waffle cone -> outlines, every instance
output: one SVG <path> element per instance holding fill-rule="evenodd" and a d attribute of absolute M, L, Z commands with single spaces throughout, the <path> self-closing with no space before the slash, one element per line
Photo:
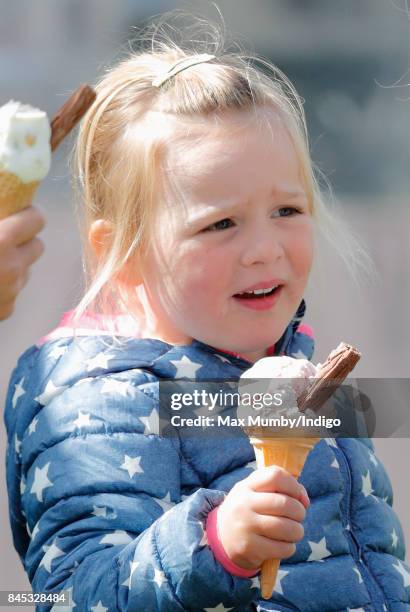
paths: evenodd
<path fill-rule="evenodd" d="M 291 473 L 294 477 L 298 478 L 303 468 L 306 458 L 310 451 L 320 439 L 319 437 L 301 437 L 287 438 L 263 437 L 259 435 L 258 437 L 251 437 L 250 441 L 253 446 L 255 451 L 257 468 L 275 465 L 282 467 Z M 280 559 L 270 559 L 263 562 L 260 576 L 261 594 L 264 599 L 270 599 L 275 585 L 278 570 L 280 563 Z"/>
<path fill-rule="evenodd" d="M 27 183 L 22 182 L 21 179 L 12 173 L 4 171 L 0 171 L 0 219 L 2 219 L 21 210 L 22 210 L 30 205 L 39 183 L 38 181 L 34 181 Z"/>

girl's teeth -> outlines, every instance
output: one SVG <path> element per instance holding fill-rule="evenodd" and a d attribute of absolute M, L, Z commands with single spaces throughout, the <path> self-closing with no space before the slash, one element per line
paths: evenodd
<path fill-rule="evenodd" d="M 250 294 L 261 295 L 265 293 L 269 293 L 270 292 L 278 286 L 272 286 L 271 288 L 263 289 L 258 289 L 253 291 L 247 292 L 243 292 L 239 293 L 239 295 Z"/>
<path fill-rule="evenodd" d="M 270 292 L 273 288 L 269 288 L 271 289 L 260 289 L 252 291 L 251 293 L 254 293 L 256 295 L 262 295 L 262 294 Z"/>

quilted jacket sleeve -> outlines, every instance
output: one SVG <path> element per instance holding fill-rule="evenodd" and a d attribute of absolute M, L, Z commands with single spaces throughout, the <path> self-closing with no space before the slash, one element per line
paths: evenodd
<path fill-rule="evenodd" d="M 14 371 L 10 385 L 6 410 L 6 424 L 9 438 L 7 464 L 10 515 L 15 543 L 35 591 L 70 589 L 75 610 L 137 611 L 171 611 L 212 609 L 222 603 L 229 608 L 245 611 L 256 592 L 251 580 L 236 578 L 227 573 L 215 559 L 206 542 L 204 523 L 209 511 L 224 500 L 224 491 L 201 488 L 181 502 L 179 440 L 162 438 L 149 432 L 157 407 L 152 391 L 153 385 L 144 383 L 144 373 L 138 370 L 85 377 L 70 385 L 63 385 L 51 375 L 46 378 L 39 395 L 29 394 L 32 375 L 20 366 Z"/>

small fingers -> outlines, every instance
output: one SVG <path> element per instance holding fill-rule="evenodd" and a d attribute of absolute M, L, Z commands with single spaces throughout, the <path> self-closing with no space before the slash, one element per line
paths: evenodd
<path fill-rule="evenodd" d="M 305 507 L 300 500 L 281 493 L 271 493 L 259 492 L 253 495 L 250 507 L 256 514 L 275 516 L 282 516 L 301 522 L 305 519 L 306 513 Z"/>
<path fill-rule="evenodd" d="M 255 533 L 275 541 L 278 540 L 284 542 L 293 543 L 298 542 L 304 538 L 304 530 L 303 525 L 299 522 L 283 517 L 261 515 L 257 515 L 255 519 Z"/>
<path fill-rule="evenodd" d="M 270 539 L 260 535 L 255 535 L 254 541 L 257 552 L 257 557 L 255 554 L 252 561 L 255 566 L 261 566 L 264 560 L 271 559 L 285 559 L 294 555 L 296 550 L 296 545 L 293 543 Z"/>
<path fill-rule="evenodd" d="M 287 471 L 284 468 L 276 466 L 270 466 L 257 469 L 251 474 L 247 478 L 248 485 L 255 491 L 264 492 L 274 492 L 283 493 L 300 500 L 303 496 L 307 496 L 306 491 L 302 485 Z"/>
<path fill-rule="evenodd" d="M 37 235 L 45 226 L 45 220 L 44 216 L 39 209 L 32 206 L 29 207 L 5 218 L 0 221 L 0 242 L 3 241 L 11 245 L 18 246 L 23 244 L 29 241 Z"/>

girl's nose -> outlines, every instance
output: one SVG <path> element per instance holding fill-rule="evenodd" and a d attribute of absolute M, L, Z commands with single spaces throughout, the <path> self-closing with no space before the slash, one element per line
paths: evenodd
<path fill-rule="evenodd" d="M 273 263 L 280 259 L 284 256 L 284 250 L 280 234 L 277 229 L 273 228 L 269 221 L 265 222 L 247 233 L 244 237 L 244 242 L 242 251 L 241 262 L 243 266 L 248 267 L 257 263 Z"/>

